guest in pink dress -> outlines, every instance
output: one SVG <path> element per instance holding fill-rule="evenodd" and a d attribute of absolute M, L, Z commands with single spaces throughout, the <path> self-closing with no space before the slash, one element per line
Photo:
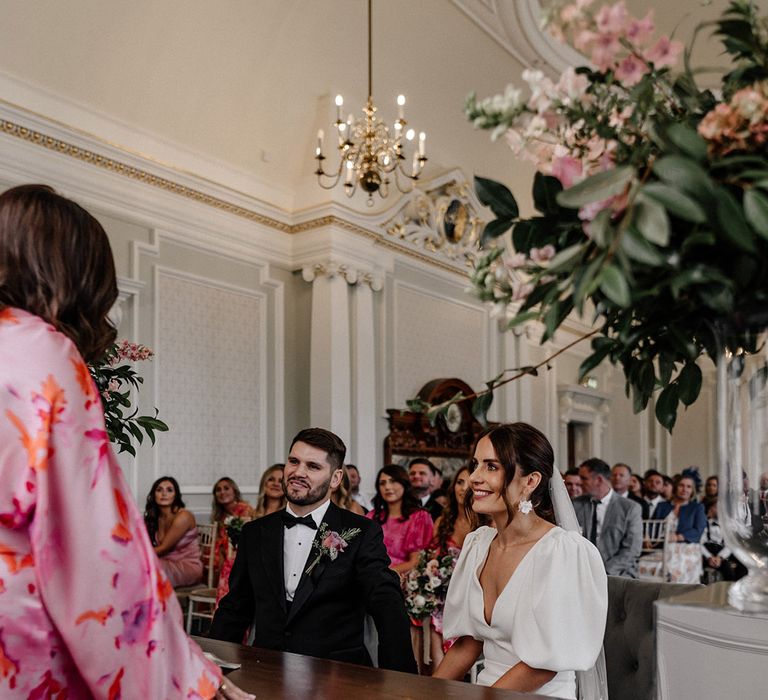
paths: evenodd
<path fill-rule="evenodd" d="M 433 524 L 431 518 L 412 494 L 407 472 L 399 465 L 391 464 L 384 467 L 378 472 L 376 480 L 377 493 L 373 500 L 374 509 L 365 516 L 379 522 L 383 528 L 385 546 L 392 563 L 390 568 L 402 575 L 418 564 L 419 552 L 427 546 L 432 536 Z"/>
<path fill-rule="evenodd" d="M 144 517 L 148 533 L 165 572 L 174 587 L 194 585 L 201 582 L 203 577 L 203 566 L 194 516 L 185 507 L 177 481 L 173 477 L 165 476 L 156 480 L 147 496 Z"/>
<path fill-rule="evenodd" d="M 28 698 L 212 698 L 221 684 L 221 673 L 183 633 L 180 610 L 169 581 L 158 565 L 140 516 L 109 446 L 100 397 L 84 361 L 100 357 L 116 334 L 106 315 L 118 296 L 114 265 L 107 237 L 100 224 L 83 209 L 43 185 L 16 187 L 0 195 L 0 621 L 0 696 L 5 700 Z M 234 699 L 248 697 L 229 683 L 219 696 Z"/>

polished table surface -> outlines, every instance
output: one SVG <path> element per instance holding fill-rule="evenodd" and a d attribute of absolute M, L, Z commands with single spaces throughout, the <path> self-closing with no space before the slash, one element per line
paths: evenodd
<path fill-rule="evenodd" d="M 387 698 L 417 698 L 424 700 L 431 698 L 460 698 L 464 700 L 490 700 L 513 697 L 535 699 L 543 696 L 532 694 L 522 694 L 454 681 L 449 681 L 325 660 L 286 652 L 268 650 L 198 637 L 192 637 L 203 649 L 223 660 L 242 664 L 241 668 L 227 673 L 227 677 L 243 689 L 256 695 L 257 699 L 292 700 L 310 699 L 317 700 L 377 700 Z"/>

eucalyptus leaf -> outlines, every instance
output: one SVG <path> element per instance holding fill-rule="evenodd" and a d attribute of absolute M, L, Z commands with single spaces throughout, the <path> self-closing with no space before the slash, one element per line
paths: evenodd
<path fill-rule="evenodd" d="M 686 155 L 697 161 L 702 162 L 706 159 L 707 153 L 707 145 L 703 138 L 692 128 L 686 125 L 680 123 L 671 125 L 667 131 L 667 136 L 672 143 Z"/>
<path fill-rule="evenodd" d="M 754 230 L 763 237 L 768 239 L 768 195 L 767 195 L 753 188 L 745 192 L 743 201 L 745 217 Z"/>
<path fill-rule="evenodd" d="M 700 201 L 705 201 L 714 194 L 714 186 L 706 171 L 697 163 L 689 158 L 679 155 L 668 155 L 656 161 L 653 165 L 653 171 L 658 177 L 672 186 L 689 193 Z"/>
<path fill-rule="evenodd" d="M 639 262 L 655 267 L 661 266 L 666 263 L 666 258 L 631 225 L 624 232 L 621 239 L 621 249 L 631 258 Z"/>
<path fill-rule="evenodd" d="M 489 391 L 490 392 L 482 393 L 475 398 L 472 405 L 472 414 L 484 428 L 488 424 L 487 417 L 487 413 L 493 401 L 493 392 Z"/>
<path fill-rule="evenodd" d="M 621 271 L 614 264 L 608 264 L 602 269 L 600 284 L 600 288 L 607 297 L 617 305 L 623 308 L 629 307 L 631 302 L 631 297 L 629 287 L 627 281 Z"/>
<path fill-rule="evenodd" d="M 708 219 L 704 210 L 696 201 L 677 189 L 661 182 L 654 182 L 646 185 L 640 190 L 642 194 L 659 202 L 674 216 L 695 223 L 703 223 Z"/>
<path fill-rule="evenodd" d="M 538 311 L 526 311 L 516 314 L 507 324 L 507 328 L 511 329 L 526 322 L 536 319 L 540 316 Z"/>
<path fill-rule="evenodd" d="M 739 203 L 729 190 L 719 187 L 715 190 L 717 219 L 719 224 L 718 230 L 722 238 L 743 251 L 752 253 L 756 251 L 756 247 L 754 237 Z"/>
<path fill-rule="evenodd" d="M 611 218 L 612 212 L 608 209 L 604 209 L 598 213 L 589 225 L 589 233 L 590 237 L 599 248 L 607 248 L 613 239 L 612 235 L 613 231 L 611 225 Z"/>
<path fill-rule="evenodd" d="M 670 235 L 670 223 L 665 208 L 653 199 L 638 197 L 633 208 L 633 224 L 646 240 L 663 247 L 668 246 Z"/>
<path fill-rule="evenodd" d="M 624 191 L 636 172 L 632 166 L 624 165 L 611 170 L 598 173 L 584 180 L 570 188 L 561 192 L 557 196 L 557 201 L 561 206 L 576 209 L 597 201 L 608 199 Z"/>
<path fill-rule="evenodd" d="M 546 269 L 550 273 L 562 269 L 566 269 L 574 264 L 582 251 L 583 251 L 583 243 L 577 243 L 558 252 L 549 262 Z"/>

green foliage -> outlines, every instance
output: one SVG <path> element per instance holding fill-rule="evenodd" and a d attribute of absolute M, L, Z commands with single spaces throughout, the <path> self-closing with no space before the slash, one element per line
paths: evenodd
<path fill-rule="evenodd" d="M 88 366 L 99 393 L 104 411 L 106 429 L 110 441 L 119 447 L 119 452 L 127 452 L 135 456 L 134 440 L 142 444 L 145 434 L 154 446 L 156 437 L 154 432 L 165 432 L 169 429 L 166 423 L 158 419 L 158 411 L 156 407 L 153 416 L 138 416 L 138 407 L 131 412 L 131 390 L 138 390 L 144 380 L 131 365 L 117 364 L 122 358 L 117 345 L 113 345 L 100 360 Z"/>
<path fill-rule="evenodd" d="M 556 178 L 538 172 L 533 183 L 534 216 L 521 216 L 514 195 L 502 184 L 476 177 L 476 194 L 498 217 L 487 226 L 472 282 L 476 295 L 497 304 L 516 304 L 510 327 L 535 320 L 543 325 L 542 343 L 552 337 L 572 310 L 582 313 L 588 301 L 594 306 L 597 333 L 579 372 L 581 379 L 606 360 L 622 368 L 635 411 L 643 410 L 655 396 L 655 415 L 662 425 L 672 431 L 681 406 L 688 407 L 698 398 L 702 385 L 701 357 L 714 358 L 723 346 L 748 350 L 756 342 L 748 320 L 768 309 L 768 145 L 763 137 L 739 141 L 730 133 L 701 129 L 714 108 L 749 88 L 768 96 L 768 63 L 768 22 L 750 1 L 734 0 L 713 29 L 736 64 L 723 80 L 723 97 L 717 100 L 709 90 L 698 90 L 691 69 L 675 78 L 667 69 L 651 71 L 629 89 L 619 84 L 611 70 L 601 72 L 584 66 L 575 72 L 587 77 L 589 101 L 562 106 L 558 115 L 583 133 L 584 142 L 596 136 L 612 143 L 613 167 L 595 173 L 565 190 Z M 488 399 L 498 384 L 489 383 L 490 393 L 475 398 L 475 414 L 484 420 Z M 513 118 L 496 120 L 495 128 L 516 128 L 516 119 L 525 109 L 518 97 Z M 618 127 L 614 114 L 631 101 L 631 115 Z M 510 247 L 526 261 L 513 260 Z"/>

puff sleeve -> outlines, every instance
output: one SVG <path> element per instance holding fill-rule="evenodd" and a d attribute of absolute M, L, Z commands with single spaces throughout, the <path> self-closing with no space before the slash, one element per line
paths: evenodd
<path fill-rule="evenodd" d="M 528 601 L 521 600 L 517 606 L 512 625 L 512 645 L 524 662 L 532 667 L 555 671 L 586 670 L 594 665 L 602 646 L 607 613 L 607 578 L 602 560 L 596 547 L 577 532 L 560 531 L 559 536 L 550 538 L 546 547 L 536 550 L 532 565 L 526 569 L 527 578 L 523 589 L 529 597 Z"/>

